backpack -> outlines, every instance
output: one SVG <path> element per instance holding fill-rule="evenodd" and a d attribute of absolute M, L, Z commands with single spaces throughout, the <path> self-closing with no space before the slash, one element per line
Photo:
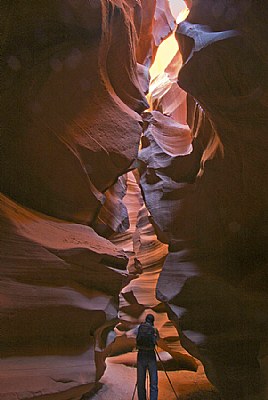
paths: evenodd
<path fill-rule="evenodd" d="M 143 323 L 139 326 L 138 333 L 136 339 L 136 344 L 138 349 L 153 350 L 155 346 L 156 342 L 156 333 L 155 328 L 151 325 L 147 323 Z"/>

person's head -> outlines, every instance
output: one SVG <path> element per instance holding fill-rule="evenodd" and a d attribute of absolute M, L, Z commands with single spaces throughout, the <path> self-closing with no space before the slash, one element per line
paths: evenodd
<path fill-rule="evenodd" d="M 152 314 L 148 314 L 146 317 L 145 321 L 151 323 L 149 324 L 154 325 L 154 321 L 155 319 L 153 315 Z"/>

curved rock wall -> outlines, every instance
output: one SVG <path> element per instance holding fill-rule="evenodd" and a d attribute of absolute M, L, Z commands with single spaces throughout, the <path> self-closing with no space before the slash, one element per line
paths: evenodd
<path fill-rule="evenodd" d="M 144 202 L 139 184 L 139 176 L 138 171 L 134 170 L 121 178 L 111 191 L 123 200 L 117 202 L 117 204 L 124 205 L 129 215 L 129 228 L 122 232 L 120 223 L 119 230 L 109 234 L 109 240 L 118 247 L 122 248 L 129 259 L 127 268 L 129 272 L 130 282 L 122 289 L 119 299 L 119 311 L 118 315 L 119 321 L 113 332 L 111 327 L 108 335 L 109 341 L 116 337 L 105 349 L 103 356 L 110 355 L 109 362 L 132 366 L 136 364 L 136 353 L 132 351 L 135 347 L 135 331 L 138 325 L 144 320 L 147 313 L 153 313 L 155 317 L 155 325 L 159 331 L 161 338 L 158 343 L 160 353 L 168 369 L 175 370 L 185 370 L 196 371 L 198 366 L 197 361 L 184 350 L 180 343 L 177 331 L 167 317 L 165 306 L 156 299 L 155 294 L 156 285 L 167 253 L 167 246 L 157 239 L 154 228 L 150 220 L 150 216 Z M 120 214 L 112 196 L 108 198 L 100 214 L 103 222 L 106 216 L 110 216 L 112 221 L 118 222 Z M 161 363 L 158 369 L 163 369 Z M 110 213 L 113 208 L 114 214 Z"/>
<path fill-rule="evenodd" d="M 93 388 L 104 372 L 106 355 L 117 349 L 112 330 L 115 325 L 118 335 L 126 336 L 149 308 L 155 312 L 160 330 L 174 345 L 174 329 L 163 315 L 164 303 L 186 349 L 203 362 L 208 377 L 226 400 L 265 400 L 265 370 L 267 363 L 267 190 L 267 47 L 267 0 L 230 2 L 220 0 L 186 1 L 191 10 L 186 22 L 180 25 L 177 32 L 182 58 L 178 53 L 165 72 L 167 83 L 155 96 L 153 107 L 173 117 L 154 111 L 144 114 L 144 133 L 140 155 L 141 186 L 150 215 L 145 208 L 138 186 L 137 173 L 125 175 L 129 170 L 135 168 L 142 123 L 139 113 L 148 107 L 144 94 L 148 89 L 148 68 L 162 39 L 170 34 L 175 26 L 167 1 L 97 0 L 38 0 L 31 3 L 24 1 L 7 1 L 1 4 L 3 65 L 1 153 L 0 242 L 1 357 L 0 361 L 1 399 L 78 399 Z M 187 368 L 196 369 L 195 360 L 186 357 L 181 358 L 164 342 L 163 346 Z M 168 256 L 166 245 L 157 240 L 150 223 L 151 217 L 159 239 L 170 246 Z M 133 347 L 127 342 L 118 344 L 118 349 Z M 181 62 L 178 89 L 175 80 Z M 153 297 L 156 283 L 157 300 Z"/>
<path fill-rule="evenodd" d="M 126 279 L 125 268 L 128 260 L 124 252 L 105 239 L 99 236 L 89 227 L 71 223 L 50 217 L 22 207 L 2 194 L 0 203 L 1 247 L 1 309 L 0 313 L 1 325 L 1 358 L 0 363 L 1 399 L 12 399 L 18 396 L 23 399 L 52 395 L 55 400 L 63 393 L 65 397 L 80 398 L 83 392 L 92 390 L 101 367 L 94 364 L 94 332 L 107 321 L 117 321 L 118 295 Z"/>
<path fill-rule="evenodd" d="M 135 28 L 128 15 L 132 7 L 123 2 L 117 6 L 111 1 L 75 2 L 54 1 L 50 2 L 38 1 L 31 7 L 25 2 L 10 2 L 5 8 L 7 22 L 4 37 L 4 64 L 3 119 L 4 123 L 1 141 L 2 152 L 1 167 L 1 191 L 22 203 L 44 213 L 76 222 L 91 223 L 103 199 L 102 193 L 129 167 L 136 156 L 141 132 L 138 115 L 132 111 L 146 108 L 147 102 L 139 86 L 135 58 L 135 43 L 133 39 Z"/>
<path fill-rule="evenodd" d="M 1 100 L 0 179 L 0 243 L 1 247 L 0 284 L 1 321 L 0 336 L 1 355 L 0 364 L 0 396 L 2 400 L 23 399 L 80 399 L 83 394 L 93 389 L 105 370 L 104 359 L 108 333 L 118 322 L 119 293 L 130 280 L 127 269 L 128 258 L 121 246 L 101 237 L 126 230 L 129 224 L 127 211 L 122 202 L 117 203 L 118 193 L 124 197 L 123 175 L 134 166 L 142 130 L 140 113 L 148 106 L 144 93 L 148 86 L 148 67 L 156 46 L 152 33 L 157 29 L 157 42 L 175 27 L 166 1 L 151 1 L 149 5 L 151 12 L 146 16 L 145 4 L 128 0 L 61 0 L 13 1 L 1 3 L 1 19 L 3 30 L 1 38 L 3 83 Z M 106 199 L 114 201 L 109 209 L 105 209 Z M 150 60 L 147 66 L 141 65 L 146 59 Z M 118 184 L 109 189 L 119 178 Z M 142 39 L 146 33 L 146 44 Z"/>
<path fill-rule="evenodd" d="M 166 135 L 172 140 L 171 124 L 170 119 L 165 117 L 163 129 L 159 130 L 158 114 L 154 111 L 146 120 L 144 145 L 139 157 L 143 163 L 141 182 L 147 205 L 154 219 L 159 236 L 169 244 L 169 253 L 165 261 L 157 286 L 157 298 L 170 306 L 170 316 L 179 330 L 182 342 L 189 352 L 202 360 L 208 377 L 220 391 L 223 399 L 265 399 L 267 395 L 267 329 L 268 325 L 267 268 L 267 192 L 268 188 L 267 139 L 268 115 L 267 100 L 267 58 L 263 52 L 266 47 L 267 32 L 263 21 L 267 11 L 267 2 L 251 2 L 193 1 L 191 11 L 187 20 L 179 25 L 177 34 L 183 58 L 183 65 L 179 74 L 179 84 L 188 94 L 188 122 L 192 130 L 192 153 L 171 154 L 166 145 Z M 187 136 L 178 126 L 178 137 Z M 254 24 L 261 24 L 255 29 Z"/>

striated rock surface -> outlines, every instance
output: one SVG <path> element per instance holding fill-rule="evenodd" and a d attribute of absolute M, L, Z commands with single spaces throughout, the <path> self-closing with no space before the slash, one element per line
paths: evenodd
<path fill-rule="evenodd" d="M 169 36 L 174 30 L 176 26 L 174 18 L 171 12 L 169 1 L 165 0 L 141 0 L 142 10 L 141 9 L 142 17 L 139 33 L 139 39 L 137 51 L 137 58 L 138 62 L 145 65 L 149 68 L 154 60 L 158 46 L 161 44 L 162 40 Z"/>
<path fill-rule="evenodd" d="M 154 39 L 155 49 L 161 44 L 162 40 L 169 36 L 169 35 L 175 28 L 176 27 L 173 15 L 172 15 L 169 2 L 165 0 L 156 0 L 156 9 L 154 17 L 155 23 L 154 22 L 153 35 Z"/>
<path fill-rule="evenodd" d="M 183 370 L 196 371 L 199 364 L 182 347 L 179 341 L 178 334 L 173 325 L 167 317 L 165 307 L 155 297 L 155 289 L 167 251 L 167 246 L 158 240 L 153 227 L 150 221 L 150 217 L 144 203 L 139 185 L 139 173 L 135 170 L 126 174 L 123 186 L 126 190 L 124 198 L 121 191 L 116 191 L 128 211 L 129 217 L 129 228 L 123 232 L 121 228 L 108 237 L 118 247 L 122 248 L 129 257 L 128 270 L 132 279 L 122 290 L 119 299 L 119 322 L 115 328 L 116 338 L 106 349 L 102 355 L 112 357 L 108 360 L 114 364 L 125 364 L 133 367 L 136 362 L 136 353 L 131 351 L 135 348 L 135 328 L 145 319 L 146 313 L 151 312 L 155 315 L 155 324 L 160 332 L 161 340 L 159 344 L 162 358 L 167 368 L 171 370 Z M 100 214 L 108 215 L 107 210 L 113 210 L 116 217 L 118 209 L 115 205 L 114 198 L 109 197 Z M 109 338 L 113 339 L 114 335 L 110 326 Z M 122 184 L 122 180 L 115 185 L 116 189 Z"/>
<path fill-rule="evenodd" d="M 162 337 L 163 358 L 170 369 L 196 370 L 198 363 L 183 350 L 180 344 L 203 363 L 208 377 L 226 400 L 267 400 L 267 347 L 268 316 L 267 279 L 268 200 L 267 134 L 268 116 L 267 87 L 267 0 L 227 2 L 220 0 L 186 1 L 191 10 L 187 21 L 179 26 L 177 33 L 182 59 L 178 52 L 161 77 L 156 77 L 151 106 L 159 111 L 144 114 L 144 133 L 139 163 L 142 189 L 149 214 L 142 199 L 137 171 L 129 173 L 135 167 L 141 132 L 141 112 L 148 107 L 144 94 L 148 91 L 148 68 L 162 39 L 176 27 L 167 0 L 142 1 L 122 0 L 38 0 L 32 3 L 12 0 L 1 5 L 3 32 L 1 39 L 3 82 L 1 102 L 0 169 L 0 246 L 0 323 L 0 397 L 5 400 L 38 398 L 42 400 L 77 399 L 94 388 L 105 371 L 105 356 L 114 355 L 113 362 L 134 363 L 127 353 L 134 348 L 133 330 L 149 309 L 156 315 L 156 324 Z M 176 82 L 180 64 L 179 88 Z M 168 308 L 170 321 L 165 317 Z"/>
<path fill-rule="evenodd" d="M 187 109 L 186 92 L 179 87 L 177 83 L 177 77 L 182 64 L 181 55 L 178 50 L 170 63 L 164 71 L 158 75 L 151 81 L 150 86 L 149 102 L 150 106 L 150 110 L 157 110 L 161 112 L 166 115 L 170 116 L 176 121 L 183 124 L 187 125 Z"/>
<path fill-rule="evenodd" d="M 143 162 L 141 183 L 147 205 L 153 217 L 161 238 L 169 244 L 169 253 L 165 261 L 157 286 L 157 299 L 169 304 L 171 320 L 176 323 L 184 347 L 203 362 L 208 377 L 219 390 L 224 399 L 267 399 L 267 339 L 268 317 L 267 250 L 268 228 L 267 201 L 268 197 L 267 130 L 268 126 L 267 89 L 267 61 L 259 43 L 265 42 L 267 37 L 258 36 L 258 46 L 250 38 L 250 25 L 256 39 L 256 32 L 265 32 L 263 21 L 264 2 L 252 2 L 252 8 L 242 7 L 243 2 L 239 2 L 231 8 L 222 1 L 195 2 L 187 20 L 180 25 L 177 31 L 184 64 L 179 74 L 179 85 L 189 94 L 188 109 L 188 121 L 193 133 L 193 152 L 186 156 L 172 155 L 167 151 L 165 135 L 169 134 L 168 122 L 162 133 L 161 141 L 153 119 L 147 117 L 144 146 L 139 156 Z M 260 28 L 253 29 L 253 21 L 259 20 Z M 218 8 L 219 16 L 214 13 L 216 5 L 222 6 L 222 13 Z M 230 18 L 231 11 L 238 17 Z M 240 34 L 236 28 L 241 27 Z"/>
<path fill-rule="evenodd" d="M 127 279 L 127 258 L 124 252 L 90 228 L 76 223 L 91 224 L 105 198 L 104 191 L 116 181 L 117 177 L 129 169 L 137 154 L 141 130 L 139 115 L 133 111 L 142 110 L 148 105 L 139 84 L 136 57 L 136 27 L 133 21 L 136 8 L 130 2 L 100 1 L 55 1 L 18 2 L 12 1 L 1 5 L 1 15 L 4 31 L 1 41 L 3 52 L 2 62 L 4 79 L 1 101 L 2 126 L 0 144 L 1 179 L 1 259 L 0 276 L 1 328 L 0 399 L 59 398 L 81 398 L 82 394 L 91 390 L 104 372 L 105 366 L 101 354 L 106 345 L 106 325 L 113 326 L 117 323 L 118 296 Z"/>
<path fill-rule="evenodd" d="M 151 2 L 152 13 L 145 19 L 144 4 L 128 0 L 56 0 L 21 1 L 12 1 L 1 3 L 1 20 L 3 29 L 1 62 L 3 81 L 1 103 L 0 167 L 0 244 L 1 248 L 0 285 L 0 344 L 1 348 L 0 369 L 0 397 L 5 400 L 38 398 L 43 399 L 80 399 L 83 394 L 95 388 L 105 369 L 106 349 L 113 339 L 113 328 L 118 322 L 119 292 L 130 280 L 126 269 L 128 259 L 122 245 L 116 246 L 98 234 L 108 237 L 114 232 L 124 232 L 129 226 L 128 212 L 122 200 L 126 192 L 125 173 L 134 167 L 142 129 L 139 113 L 148 107 L 144 94 L 148 89 L 148 65 L 142 65 L 148 54 L 149 60 L 155 50 L 155 41 L 169 34 L 175 25 L 166 1 Z M 142 34 L 147 23 L 151 28 L 143 56 L 139 56 Z"/>
<path fill-rule="evenodd" d="M 99 372 L 94 363 L 94 336 L 97 329 L 108 321 L 116 321 L 118 296 L 127 276 L 125 269 L 127 262 L 124 252 L 105 239 L 99 236 L 89 227 L 69 223 L 40 214 L 20 206 L 1 194 L 0 238 L 1 244 L 1 283 L 0 287 L 1 303 L 0 317 L 1 321 L 1 355 L 0 366 L 1 388 L 1 399 L 12 399 L 18 396 L 23 399 L 52 394 L 56 400 L 64 391 L 66 398 L 71 392 L 74 399 L 78 398 L 81 394 L 94 386 Z"/>
<path fill-rule="evenodd" d="M 1 136 L 1 191 L 25 205 L 53 216 L 84 223 L 91 222 L 103 200 L 102 192 L 115 182 L 118 176 L 127 170 L 136 156 L 140 135 L 139 117 L 131 109 L 142 110 L 148 106 L 139 85 L 135 60 L 135 27 L 129 14 L 133 7 L 123 0 L 119 5 L 112 1 L 94 2 L 55 1 L 51 2 L 37 1 L 30 8 L 28 2 L 9 2 L 3 9 L 6 20 L 3 48 L 4 52 L 4 87 L 2 101 L 3 132 Z"/>

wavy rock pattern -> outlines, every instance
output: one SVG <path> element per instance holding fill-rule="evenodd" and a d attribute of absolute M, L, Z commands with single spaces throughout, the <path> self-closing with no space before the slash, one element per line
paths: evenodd
<path fill-rule="evenodd" d="M 0 365 L 1 387 L 1 398 L 10 399 L 15 398 L 17 393 L 22 398 L 53 394 L 53 399 L 65 391 L 79 397 L 83 390 L 93 387 L 99 372 L 94 364 L 94 332 L 107 321 L 116 320 L 118 295 L 127 277 L 126 271 L 127 259 L 124 253 L 110 242 L 99 236 L 89 227 L 68 223 L 23 208 L 1 194 L 1 235 L 0 239 L 1 243 L 1 356 Z"/>
<path fill-rule="evenodd" d="M 183 63 L 179 76 L 180 89 L 175 82 L 181 60 L 178 54 L 165 72 L 166 80 L 159 92 L 154 93 L 158 110 L 171 115 L 173 119 L 156 112 L 144 114 L 145 131 L 140 156 L 141 183 L 149 214 L 140 195 L 138 172 L 128 173 L 135 165 L 141 133 L 141 112 L 148 107 L 144 94 L 148 89 L 148 68 L 162 39 L 171 33 L 175 24 L 166 0 L 145 1 L 119 0 L 37 0 L 29 6 L 29 2 L 12 0 L 1 5 L 4 33 L 1 38 L 3 75 L 1 151 L 0 242 L 1 246 L 0 289 L 1 399 L 76 399 L 93 389 L 105 370 L 105 356 L 133 349 L 133 327 L 143 319 L 147 308 L 155 313 L 157 326 L 164 339 L 162 347 L 171 367 L 196 370 L 194 358 L 182 353 L 174 325 L 166 319 L 163 302 L 169 309 L 169 316 L 176 325 L 184 347 L 204 364 L 207 375 L 226 400 L 265 400 L 265 370 L 267 363 L 267 197 L 267 114 L 267 0 L 227 2 L 221 0 L 187 1 L 191 11 L 186 22 L 180 25 L 177 32 Z M 158 236 L 169 248 L 158 240 L 151 224 L 151 214 Z M 114 325 L 119 338 L 114 341 Z"/>
<path fill-rule="evenodd" d="M 186 156 L 172 157 L 165 145 L 169 123 L 162 132 L 162 142 L 154 132 L 154 120 L 150 121 L 145 132 L 146 139 L 140 157 L 143 162 L 141 182 L 147 206 L 153 217 L 161 238 L 169 244 L 169 253 L 165 261 L 157 286 L 157 299 L 169 304 L 170 316 L 177 326 L 183 344 L 188 351 L 203 362 L 208 377 L 220 391 L 223 399 L 265 399 L 267 395 L 267 377 L 265 373 L 267 362 L 267 331 L 268 321 L 267 272 L 267 178 L 268 174 L 266 133 L 268 124 L 267 93 L 267 61 L 260 46 L 253 46 L 249 33 L 258 18 L 261 26 L 256 32 L 264 32 L 263 18 L 264 2 L 259 5 L 252 1 L 252 8 L 239 8 L 243 2 L 238 2 L 237 19 L 227 19 L 228 5 L 224 6 L 225 23 L 215 16 L 211 0 L 203 3 L 195 2 L 187 21 L 179 26 L 178 35 L 184 63 L 179 75 L 179 84 L 189 94 L 188 121 L 193 131 L 200 134 L 193 139 L 193 152 Z M 235 30 L 238 24 L 246 34 L 239 35 Z M 257 41 L 266 43 L 267 34 L 263 39 L 260 35 Z M 193 22 L 210 26 L 191 25 Z M 214 4 L 222 5 L 226 3 L 218 1 Z M 221 27 L 223 32 L 214 32 Z"/>
<path fill-rule="evenodd" d="M 19 8 L 14 2 L 10 2 L 5 11 L 8 17 L 4 45 L 5 75 L 6 79 L 3 98 L 3 119 L 5 123 L 1 139 L 2 153 L 1 168 L 4 172 L 1 176 L 1 190 L 5 193 L 23 204 L 50 215 L 78 222 L 87 223 L 91 222 L 103 200 L 102 192 L 112 184 L 120 174 L 127 170 L 136 156 L 140 135 L 139 117 L 131 109 L 142 110 L 148 105 L 139 85 L 135 61 L 135 44 L 132 39 L 136 28 L 127 13 L 133 8 L 124 2 L 117 6 L 112 1 L 94 2 L 55 1 L 51 4 L 47 2 L 37 1 L 32 8 L 25 2 L 21 2 Z M 19 38 L 17 29 L 20 25 Z"/>
<path fill-rule="evenodd" d="M 164 114 L 172 117 L 176 121 L 183 124 L 187 124 L 187 109 L 186 92 L 179 87 L 177 83 L 177 77 L 182 64 L 181 55 L 178 49 L 171 62 L 167 67 L 164 72 L 160 74 L 153 79 L 150 84 L 150 93 L 149 98 L 150 110 L 156 110 L 160 111 Z"/>
<path fill-rule="evenodd" d="M 141 0 L 142 10 L 142 20 L 139 33 L 139 43 L 137 51 L 137 58 L 138 62 L 145 65 L 149 68 L 154 60 L 157 49 L 161 42 L 173 32 L 176 26 L 170 8 L 169 2 L 165 0 L 155 0 L 149 1 L 145 0 Z"/>
<path fill-rule="evenodd" d="M 142 110 L 148 105 L 139 85 L 135 54 L 137 41 L 133 41 L 136 25 L 127 23 L 135 11 L 128 2 L 98 1 L 52 1 L 36 1 L 30 7 L 28 2 L 10 2 L 2 6 L 5 32 L 3 38 L 4 84 L 1 109 L 4 123 L 1 135 L 1 210 L 1 290 L 1 358 L 0 362 L 1 398 L 8 399 L 19 398 L 77 398 L 94 387 L 104 370 L 103 358 L 99 356 L 104 346 L 100 346 L 99 330 L 116 323 L 119 293 L 127 277 L 126 267 L 127 258 L 123 252 L 101 237 L 92 228 L 68 222 L 91 223 L 105 198 L 102 193 L 123 173 L 128 170 L 136 156 L 141 132 L 139 116 L 132 110 Z M 119 74 L 124 86 L 114 77 Z M 44 214 L 25 208 L 25 205 Z"/>
<path fill-rule="evenodd" d="M 177 333 L 172 323 L 168 320 L 165 307 L 155 297 L 155 290 L 158 278 L 162 268 L 162 265 L 167 253 L 167 245 L 160 242 L 157 238 L 153 227 L 150 221 L 150 217 L 144 203 L 139 184 L 139 177 L 137 171 L 134 170 L 125 176 L 126 193 L 122 200 L 129 213 L 129 228 L 123 232 L 119 232 L 112 234 L 109 238 L 116 246 L 122 248 L 129 258 L 128 266 L 128 270 L 132 279 L 129 284 L 124 287 L 120 295 L 119 310 L 119 322 L 114 329 L 118 337 L 106 349 L 105 355 L 113 356 L 110 360 L 112 363 L 116 363 L 130 365 L 135 365 L 136 353 L 131 353 L 135 345 L 135 330 L 138 324 L 144 321 L 146 313 L 151 312 L 155 315 L 155 323 L 160 333 L 162 340 L 158 343 L 163 352 L 162 356 L 167 368 L 175 370 L 186 369 L 184 370 L 196 371 L 198 364 L 182 347 L 179 341 Z M 114 203 L 110 197 L 111 204 L 107 204 L 107 208 L 111 208 Z"/>
<path fill-rule="evenodd" d="M 141 132 L 141 119 L 138 113 L 148 107 L 144 94 L 148 89 L 148 66 L 143 65 L 143 58 L 155 51 L 153 28 L 159 40 L 173 29 L 167 1 L 162 1 L 159 16 L 154 20 L 155 9 L 159 10 L 159 2 L 151 2 L 152 14 L 144 21 L 144 4 L 127 0 L 38 0 L 32 3 L 11 1 L 0 4 L 3 33 L 1 37 L 3 82 L 1 101 L 2 125 L 0 144 L 1 157 L 0 198 L 0 243 L 1 247 L 0 286 L 1 318 L 0 339 L 1 350 L 0 369 L 0 397 L 5 400 L 22 399 L 80 399 L 83 394 L 93 389 L 105 370 L 105 350 L 113 338 L 110 330 L 118 323 L 117 316 L 120 290 L 130 281 L 126 269 L 128 259 L 124 251 L 99 235 L 108 236 L 115 232 L 125 231 L 129 225 L 127 208 L 121 201 L 125 194 L 124 174 L 132 167 L 137 155 Z M 151 26 L 142 58 L 137 57 L 141 50 L 144 25 Z"/>

